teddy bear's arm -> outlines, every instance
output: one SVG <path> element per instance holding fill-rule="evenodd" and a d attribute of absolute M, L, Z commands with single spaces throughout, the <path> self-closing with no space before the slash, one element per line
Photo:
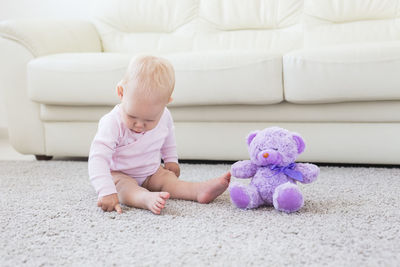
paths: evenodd
<path fill-rule="evenodd" d="M 316 165 L 308 163 L 297 163 L 296 166 L 295 170 L 300 171 L 303 175 L 303 181 L 302 183 L 306 184 L 314 182 L 319 174 L 320 170 L 319 169 Z"/>
<path fill-rule="evenodd" d="M 231 168 L 231 173 L 234 177 L 239 178 L 249 178 L 254 176 L 257 170 L 257 165 L 253 164 L 250 160 L 245 160 L 243 161 L 239 161 L 233 164 Z"/>

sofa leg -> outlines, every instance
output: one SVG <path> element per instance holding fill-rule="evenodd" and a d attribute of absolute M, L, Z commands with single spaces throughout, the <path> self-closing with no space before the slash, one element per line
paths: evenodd
<path fill-rule="evenodd" d="M 54 156 L 40 155 L 35 155 L 36 159 L 36 160 L 41 161 L 47 161 L 52 159 L 53 157 Z"/>

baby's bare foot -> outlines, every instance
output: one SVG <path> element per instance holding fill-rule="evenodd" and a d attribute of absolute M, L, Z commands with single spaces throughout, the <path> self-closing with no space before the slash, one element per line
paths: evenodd
<path fill-rule="evenodd" d="M 197 196 L 197 201 L 200 203 L 209 203 L 219 196 L 220 195 L 226 190 L 229 185 L 231 174 L 232 173 L 228 172 L 223 175 L 217 178 L 212 179 L 204 182 L 199 185 Z"/>
<path fill-rule="evenodd" d="M 149 192 L 147 197 L 146 200 L 146 204 L 147 208 L 155 214 L 160 214 L 162 209 L 164 209 L 167 199 L 169 199 L 170 195 L 168 192 Z"/>

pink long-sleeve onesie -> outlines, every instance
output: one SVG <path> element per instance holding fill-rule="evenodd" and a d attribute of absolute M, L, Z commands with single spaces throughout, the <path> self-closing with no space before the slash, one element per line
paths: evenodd
<path fill-rule="evenodd" d="M 97 132 L 91 145 L 88 166 L 90 180 L 96 191 L 99 198 L 103 196 L 109 195 L 117 192 L 116 188 L 111 175 L 111 171 L 120 171 L 137 180 L 140 186 L 147 177 L 155 173 L 161 165 L 161 158 L 166 162 L 178 162 L 174 132 L 173 120 L 169 111 L 166 107 L 164 112 L 157 126 L 152 130 L 142 133 L 136 133 L 127 128 L 121 119 L 120 106 L 116 105 L 112 111 L 105 115 L 100 119 Z"/>

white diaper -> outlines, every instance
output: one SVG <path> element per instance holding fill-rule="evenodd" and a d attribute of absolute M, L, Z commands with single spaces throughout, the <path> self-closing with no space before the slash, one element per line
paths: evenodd
<path fill-rule="evenodd" d="M 137 182 L 140 187 L 143 183 L 148 177 L 149 176 L 146 177 L 134 178 Z"/>

